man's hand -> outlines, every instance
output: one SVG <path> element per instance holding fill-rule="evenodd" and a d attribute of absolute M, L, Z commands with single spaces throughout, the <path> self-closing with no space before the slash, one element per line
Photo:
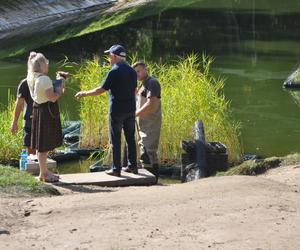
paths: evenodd
<path fill-rule="evenodd" d="M 84 97 L 88 96 L 87 95 L 86 91 L 81 91 L 77 93 L 76 92 L 75 98 L 79 98 L 77 99 Z"/>
<path fill-rule="evenodd" d="M 16 122 L 12 122 L 11 127 L 10 126 L 11 133 L 15 135 L 18 131 L 18 124 Z"/>
<path fill-rule="evenodd" d="M 82 91 L 78 92 L 75 96 L 75 98 L 80 98 L 90 96 L 98 96 L 107 91 L 101 87 L 98 87 L 91 90 L 87 91 Z"/>
<path fill-rule="evenodd" d="M 153 112 L 154 112 L 155 107 L 157 106 L 157 103 L 159 99 L 156 97 L 155 96 L 147 98 L 147 102 L 141 107 L 137 110 L 136 111 L 136 115 L 135 113 L 136 117 L 138 117 L 145 116 Z"/>

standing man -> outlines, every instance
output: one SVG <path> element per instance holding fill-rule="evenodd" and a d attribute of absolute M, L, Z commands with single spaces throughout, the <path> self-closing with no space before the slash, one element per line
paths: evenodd
<path fill-rule="evenodd" d="M 158 172 L 159 170 L 157 153 L 158 149 L 160 134 L 162 117 L 161 106 L 161 87 L 157 79 L 153 77 L 149 76 L 145 63 L 141 61 L 137 61 L 133 66 L 137 74 L 138 80 L 142 82 L 142 84 L 138 91 L 137 96 L 137 108 L 136 113 L 138 129 L 140 140 L 139 142 L 141 154 L 141 160 L 142 164 L 151 164 L 153 172 L 158 180 Z"/>
<path fill-rule="evenodd" d="M 30 94 L 29 88 L 26 79 L 23 79 L 18 86 L 16 103 L 14 111 L 13 120 L 11 124 L 11 133 L 16 134 L 18 130 L 18 120 L 21 112 L 24 111 L 23 119 L 23 144 L 26 148 L 27 154 L 36 154 L 36 150 L 31 148 L 31 120 L 32 112 L 33 100 Z"/>
<path fill-rule="evenodd" d="M 95 96 L 100 95 L 109 90 L 110 103 L 109 114 L 109 126 L 110 142 L 112 147 L 113 161 L 113 165 L 111 170 L 106 172 L 107 174 L 120 177 L 121 169 L 121 135 L 122 129 L 124 130 L 126 145 L 128 149 L 128 165 L 126 169 L 127 172 L 131 172 L 137 174 L 136 150 L 135 137 L 135 114 L 136 108 L 135 97 L 135 93 L 137 85 L 137 76 L 135 70 L 126 63 L 126 52 L 123 46 L 119 45 L 113 45 L 110 49 L 105 51 L 105 54 L 108 54 L 110 63 L 112 68 L 107 75 L 101 87 L 96 88 L 89 91 L 80 91 L 74 96 L 78 98 L 89 96 Z"/>

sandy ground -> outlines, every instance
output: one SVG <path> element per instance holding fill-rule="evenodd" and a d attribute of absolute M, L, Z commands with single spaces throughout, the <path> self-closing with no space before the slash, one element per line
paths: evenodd
<path fill-rule="evenodd" d="M 264 175 L 257 177 L 241 176 L 209 178 L 191 183 L 166 186 L 140 187 L 134 187 L 114 189 L 100 188 L 81 188 L 69 190 L 64 190 L 65 195 L 58 197 L 53 197 L 26 199 L 1 199 L 0 206 L 0 249 L 123 249 L 252 249 L 256 250 L 269 249 L 300 249 L 300 166 L 291 166 L 272 170 Z"/>

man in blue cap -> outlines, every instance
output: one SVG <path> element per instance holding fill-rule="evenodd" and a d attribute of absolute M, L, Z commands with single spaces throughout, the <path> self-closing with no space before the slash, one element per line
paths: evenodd
<path fill-rule="evenodd" d="M 100 95 L 109 90 L 110 101 L 109 116 L 109 126 L 110 142 L 112 147 L 113 161 L 113 165 L 111 170 L 106 172 L 107 174 L 119 177 L 121 174 L 121 134 L 123 129 L 125 134 L 126 144 L 128 151 L 127 155 L 128 157 L 128 165 L 125 172 L 131 172 L 137 175 L 137 159 L 135 137 L 135 113 L 136 109 L 135 94 L 137 86 L 137 76 L 135 70 L 126 63 L 126 52 L 123 46 L 119 45 L 114 45 L 103 53 L 108 54 L 110 63 L 112 67 L 101 86 L 88 91 L 80 91 L 74 96 L 78 98 L 89 96 L 95 96 Z"/>

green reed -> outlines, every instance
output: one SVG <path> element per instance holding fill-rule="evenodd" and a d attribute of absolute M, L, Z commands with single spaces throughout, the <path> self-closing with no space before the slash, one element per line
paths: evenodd
<path fill-rule="evenodd" d="M 230 108 L 230 103 L 225 97 L 223 92 L 224 86 L 224 82 L 221 78 L 216 78 L 210 74 L 210 66 L 212 62 L 211 58 L 204 56 L 201 58 L 196 55 L 190 55 L 184 58 L 181 58 L 171 64 L 159 64 L 150 62 L 146 62 L 149 68 L 150 74 L 155 76 L 160 81 L 162 88 L 162 105 L 163 119 L 159 152 L 161 161 L 178 161 L 182 151 L 180 147 L 180 141 L 184 139 L 193 139 L 193 126 L 196 120 L 202 120 L 204 124 L 207 141 L 220 141 L 227 145 L 228 149 L 229 158 L 231 162 L 236 162 L 240 160 L 240 156 L 242 151 L 239 139 L 240 131 L 240 124 L 233 120 Z M 108 107 L 107 95 L 99 97 L 91 97 L 80 99 L 81 105 L 80 116 L 83 126 L 81 137 L 81 142 L 82 146 L 103 147 L 108 148 L 108 123 L 107 119 Z M 95 60 L 83 62 L 82 66 L 75 76 L 82 82 L 80 86 L 82 90 L 90 89 L 100 85 L 110 67 L 107 63 L 100 67 L 96 58 Z"/>
<path fill-rule="evenodd" d="M 0 158 L 1 162 L 8 162 L 13 159 L 18 159 L 22 146 L 22 119 L 19 119 L 18 126 L 18 133 L 15 135 L 12 134 L 10 130 L 10 126 L 12 121 L 15 103 L 15 99 L 14 98 L 11 94 L 12 93 L 8 92 L 8 105 L 3 108 L 0 109 Z"/>
<path fill-rule="evenodd" d="M 108 143 L 108 131 L 107 133 L 108 124 L 107 117 L 108 111 L 107 96 L 95 97 L 97 98 L 90 97 L 81 99 L 80 112 L 80 118 L 82 122 L 81 137 L 80 145 L 86 147 L 105 147 Z M 106 64 L 100 67 L 98 64 L 98 58 L 93 60 L 84 62 L 78 71 L 73 76 L 80 80 L 80 86 L 81 90 L 89 90 L 99 86 L 107 73 L 110 67 Z"/>

